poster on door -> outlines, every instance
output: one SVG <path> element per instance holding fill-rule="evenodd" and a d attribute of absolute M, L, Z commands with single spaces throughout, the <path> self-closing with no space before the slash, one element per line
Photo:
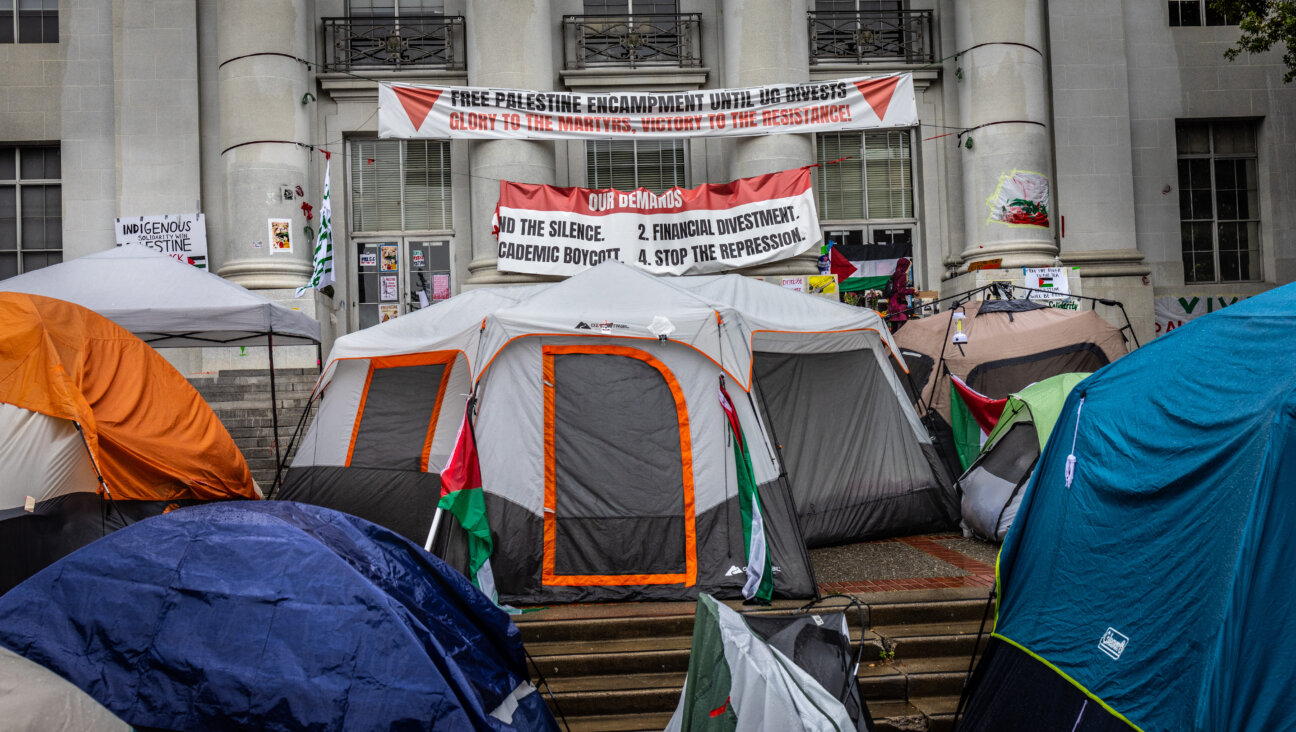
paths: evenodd
<path fill-rule="evenodd" d="M 380 300 L 385 301 L 395 301 L 399 299 L 398 292 L 398 279 L 396 275 L 384 275 L 380 277 Z"/>
<path fill-rule="evenodd" d="M 399 271 L 399 266 L 398 245 L 380 245 L 380 271 Z"/>

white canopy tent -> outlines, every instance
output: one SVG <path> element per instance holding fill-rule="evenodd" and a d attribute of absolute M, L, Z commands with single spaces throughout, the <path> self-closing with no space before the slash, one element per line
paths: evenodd
<path fill-rule="evenodd" d="M 276 457 L 279 449 L 273 354 L 274 345 L 318 345 L 321 340 L 320 323 L 310 316 L 274 302 L 225 279 L 142 246 L 128 245 L 89 255 L 0 281 L 0 290 L 45 296 L 79 304 L 117 323 L 154 347 L 268 346 Z"/>

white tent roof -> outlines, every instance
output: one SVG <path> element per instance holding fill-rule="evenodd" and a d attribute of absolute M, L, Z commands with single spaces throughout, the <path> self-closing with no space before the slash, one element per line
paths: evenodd
<path fill-rule="evenodd" d="M 657 339 L 653 321 L 670 324 L 669 340 L 692 347 L 725 369 L 745 390 L 750 388 L 752 349 L 788 352 L 833 352 L 868 347 L 880 340 L 894 355 L 898 351 L 879 315 L 868 309 L 842 305 L 736 275 L 688 277 L 655 276 L 611 259 L 559 283 L 517 287 L 473 289 L 437 305 L 337 339 L 320 383 L 327 382 L 337 360 L 442 350 L 460 350 L 467 358 L 474 382 L 499 351 L 515 338 L 532 335 L 588 335 L 601 332 L 614 337 Z"/>
<path fill-rule="evenodd" d="M 320 325 L 314 318 L 276 303 L 227 280 L 143 247 L 121 246 L 0 281 L 0 290 L 40 295 L 76 303 L 107 317 L 155 347 L 233 346 L 266 345 L 266 334 L 274 334 L 276 345 L 314 344 L 320 341 Z"/>

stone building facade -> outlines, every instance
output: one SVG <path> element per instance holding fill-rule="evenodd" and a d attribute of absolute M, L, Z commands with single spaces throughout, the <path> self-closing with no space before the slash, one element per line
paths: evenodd
<path fill-rule="evenodd" d="M 847 157 L 845 162 L 815 170 L 820 219 L 827 238 L 841 243 L 911 242 L 918 289 L 952 294 L 989 280 L 1021 280 L 1021 267 L 1065 265 L 1075 292 L 1122 300 L 1142 342 L 1155 335 L 1154 300 L 1218 303 L 1296 280 L 1296 130 L 1296 103 L 1282 79 L 1281 52 L 1224 61 L 1239 28 L 1207 12 L 1204 1 L 1091 0 L 307 0 L 0 0 L 0 277 L 112 247 L 116 218 L 204 212 L 211 270 L 317 316 L 330 339 L 376 322 L 382 313 L 372 256 L 393 252 L 401 261 L 397 315 L 419 306 L 418 291 L 433 299 L 479 286 L 532 280 L 496 270 L 491 222 L 500 180 L 598 187 L 698 185 Z M 921 125 L 901 131 L 614 143 L 588 142 L 381 140 L 376 136 L 378 80 L 539 90 L 652 91 L 738 87 L 898 72 L 913 73 Z M 333 296 L 292 297 L 312 270 L 304 202 L 319 207 L 326 150 L 329 154 L 338 282 Z M 1047 186 L 1048 226 L 1017 225 L 996 219 L 993 205 L 1006 180 L 1021 175 Z M 259 355 L 211 349 L 172 357 L 190 373 L 265 366 Z M 266 225 L 269 218 L 292 220 L 293 252 L 271 252 Z M 805 255 L 751 273 L 811 273 L 815 258 Z M 284 367 L 315 366 L 315 348 L 275 356 Z M 996 259 L 1000 269 L 968 271 Z"/>

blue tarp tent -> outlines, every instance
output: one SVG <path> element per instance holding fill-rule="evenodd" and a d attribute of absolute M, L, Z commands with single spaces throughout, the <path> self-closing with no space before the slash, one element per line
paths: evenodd
<path fill-rule="evenodd" d="M 56 562 L 0 598 L 0 644 L 65 677 L 132 726 L 171 729 L 556 729 L 553 719 L 529 681 L 519 633 L 506 614 L 454 570 L 410 542 L 369 522 L 328 509 L 285 502 L 239 502 L 180 509 L 122 529 Z"/>
<path fill-rule="evenodd" d="M 975 676 L 962 730 L 1258 730 L 1296 729 L 1291 683 L 1296 674 L 1296 591 L 1290 581 L 1289 559 L 1296 554 L 1296 285 L 1285 286 L 1198 319 L 1098 371 L 1071 391 L 998 560 L 999 606 L 993 640 Z M 1067 478 L 1070 455 L 1074 455 L 1074 477 Z"/>

